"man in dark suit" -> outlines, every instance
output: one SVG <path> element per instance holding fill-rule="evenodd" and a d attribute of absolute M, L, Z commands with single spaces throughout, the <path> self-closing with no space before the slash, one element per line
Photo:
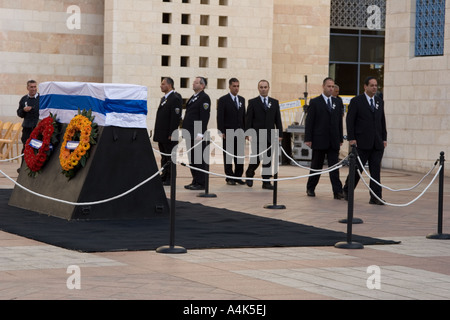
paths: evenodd
<path fill-rule="evenodd" d="M 218 100 L 217 117 L 217 126 L 223 140 L 223 149 L 236 156 L 244 156 L 245 138 L 244 134 L 245 126 L 245 99 L 238 95 L 240 87 L 239 79 L 233 78 L 229 80 L 229 86 L 230 92 L 222 97 Z M 233 157 L 224 152 L 224 167 L 225 175 L 229 177 L 242 177 L 244 170 L 244 159 Z M 245 184 L 245 182 L 240 179 L 225 178 L 228 185 Z M 234 162 L 235 168 L 233 172 L 233 163 Z"/>
<path fill-rule="evenodd" d="M 261 80 L 258 84 L 258 89 L 261 96 L 249 100 L 246 118 L 246 133 L 248 134 L 250 129 L 253 129 L 255 134 L 252 138 L 257 138 L 252 143 L 252 151 L 253 155 L 259 154 L 272 146 L 272 138 L 281 141 L 283 132 L 280 108 L 278 100 L 269 97 L 270 86 L 268 80 Z M 263 154 L 263 166 L 262 179 L 270 179 L 272 175 L 272 154 L 271 149 Z M 256 170 L 260 164 L 260 156 L 251 158 L 250 163 L 246 171 L 246 177 L 253 178 Z M 273 186 L 270 182 L 264 181 L 261 188 L 272 190 Z M 253 180 L 246 179 L 246 182 L 249 187 L 253 187 Z M 274 130 L 278 130 L 278 138 L 272 136 Z"/>
<path fill-rule="evenodd" d="M 343 99 L 339 96 L 340 91 L 340 87 L 335 82 L 334 90 L 332 94 L 333 97 L 337 98 L 340 102 L 342 106 L 342 116 L 346 115 L 345 114 L 345 107 L 343 103 Z"/>
<path fill-rule="evenodd" d="M 165 94 L 162 98 L 159 106 L 157 112 L 154 131 L 153 140 L 158 143 L 158 146 L 161 153 L 161 168 L 168 162 L 169 162 L 171 157 L 167 155 L 172 153 L 173 148 L 177 145 L 179 139 L 172 140 L 172 135 L 174 131 L 178 129 L 181 120 L 182 106 L 183 103 L 181 95 L 174 91 L 174 82 L 172 78 L 167 77 L 162 80 L 160 87 L 162 92 Z M 163 170 L 161 176 L 163 185 L 170 185 L 171 178 L 170 165 Z"/>
<path fill-rule="evenodd" d="M 369 77 L 365 80 L 364 87 L 364 93 L 352 99 L 349 105 L 346 121 L 347 121 L 347 134 L 350 146 L 356 145 L 358 154 L 364 166 L 368 161 L 370 175 L 375 181 L 380 182 L 380 177 L 381 163 L 385 148 L 387 147 L 387 134 L 384 107 L 384 103 L 382 99 L 376 95 L 378 88 L 377 78 Z M 371 190 L 381 199 L 382 195 L 382 189 L 378 184 L 371 180 L 370 185 Z M 369 204 L 382 205 L 384 204 L 371 194 Z M 344 188 L 344 194 L 347 195 L 348 191 L 348 176 Z M 355 188 L 360 178 L 355 171 Z M 358 167 L 361 172 L 362 170 L 357 160 Z"/>
<path fill-rule="evenodd" d="M 22 154 L 25 148 L 26 142 L 34 129 L 37 125 L 39 121 L 39 104 L 40 96 L 38 92 L 38 88 L 36 80 L 28 80 L 27 83 L 27 88 L 28 94 L 22 97 L 19 102 L 19 106 L 17 110 L 17 114 L 19 117 L 24 119 L 22 126 L 22 133 L 21 140 L 23 144 Z"/>
<path fill-rule="evenodd" d="M 334 89 L 334 80 L 328 77 L 323 80 L 323 93 L 310 101 L 309 107 L 305 123 L 305 144 L 312 149 L 311 169 L 321 170 L 323 167 L 325 156 L 327 156 L 329 168 L 339 162 L 339 151 L 343 141 L 342 102 L 331 95 Z M 335 199 L 343 199 L 344 197 L 342 190 L 342 183 L 339 176 L 339 170 L 337 169 L 329 173 L 332 188 Z M 315 197 L 315 189 L 321 176 L 316 174 L 310 176 L 307 182 L 307 196 Z M 310 174 L 317 173 L 317 171 L 311 170 Z"/>
<path fill-rule="evenodd" d="M 190 137 L 185 137 L 187 144 L 187 148 L 190 149 L 202 141 L 204 133 L 206 132 L 210 116 L 211 102 L 210 98 L 206 92 L 204 91 L 207 85 L 207 80 L 202 77 L 196 77 L 193 84 L 194 95 L 187 101 L 185 115 L 182 128 Z M 204 170 L 206 166 L 203 155 L 206 144 L 207 143 L 203 142 L 198 146 L 188 153 L 188 155 L 190 166 Z M 205 190 L 206 173 L 191 168 L 191 174 L 193 178 L 191 184 L 185 186 L 186 189 L 193 190 Z"/>

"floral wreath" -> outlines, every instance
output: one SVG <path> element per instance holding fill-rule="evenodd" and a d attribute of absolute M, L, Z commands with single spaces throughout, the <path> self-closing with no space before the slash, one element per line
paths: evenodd
<path fill-rule="evenodd" d="M 82 113 L 79 109 L 78 115 L 73 118 L 66 129 L 60 151 L 60 164 L 62 168 L 62 172 L 69 180 L 73 178 L 78 170 L 86 165 L 87 160 L 89 157 L 91 146 L 96 144 L 96 139 L 98 135 L 98 128 L 97 124 L 93 122 L 94 118 L 92 115 L 92 111 L 83 110 Z"/>
<path fill-rule="evenodd" d="M 24 157 L 27 167 L 29 176 L 35 177 L 40 173 L 42 168 L 48 159 L 53 150 L 53 146 L 58 143 L 58 136 L 59 132 L 58 127 L 58 122 L 56 121 L 56 117 L 51 114 L 40 122 L 32 132 L 25 145 L 24 152 Z"/>

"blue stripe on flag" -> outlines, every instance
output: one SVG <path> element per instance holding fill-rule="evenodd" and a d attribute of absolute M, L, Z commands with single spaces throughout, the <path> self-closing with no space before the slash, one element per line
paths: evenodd
<path fill-rule="evenodd" d="M 147 107 L 147 101 L 143 100 L 133 100 L 111 99 L 105 99 L 105 113 L 119 113 L 136 114 L 147 115 L 148 112 Z"/>
<path fill-rule="evenodd" d="M 73 110 L 91 110 L 98 113 L 105 115 L 104 101 L 88 96 L 80 96 L 64 95 L 50 94 L 48 95 L 42 95 L 40 98 L 40 108 L 41 110 L 49 108 L 50 109 Z"/>

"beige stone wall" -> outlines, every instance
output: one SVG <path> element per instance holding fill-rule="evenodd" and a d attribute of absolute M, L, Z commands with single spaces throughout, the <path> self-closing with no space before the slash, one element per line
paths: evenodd
<path fill-rule="evenodd" d="M 153 129 L 156 109 L 162 94 L 159 87 L 162 77 L 170 75 L 175 81 L 177 91 L 187 100 L 192 94 L 192 82 L 196 76 L 205 76 L 209 81 L 207 91 L 212 101 L 212 112 L 209 127 L 216 128 L 216 102 L 220 97 L 228 92 L 228 80 L 233 76 L 241 81 L 241 94 L 248 99 L 257 96 L 257 82 L 261 79 L 272 80 L 272 56 L 273 0 L 229 0 L 225 1 L 211 0 L 206 4 L 202 4 L 198 1 L 182 4 L 180 0 L 170 2 L 156 1 L 123 1 L 105 0 L 105 82 L 122 82 L 144 85 L 149 88 L 149 114 L 148 121 L 149 129 Z M 161 56 L 170 56 L 170 66 L 162 66 Z M 170 35 L 170 44 L 166 45 L 162 44 L 162 34 Z M 170 14 L 170 23 L 162 23 L 163 14 Z M 189 36 L 188 45 L 181 45 L 181 36 Z M 180 62 L 183 56 L 188 59 L 187 65 L 182 67 Z M 180 87 L 181 77 L 188 83 L 186 88 Z M 182 24 L 182 15 L 188 16 L 188 24 Z M 202 67 L 202 62 L 206 59 L 208 67 Z"/>
<path fill-rule="evenodd" d="M 450 84 L 449 72 L 450 32 L 450 3 L 446 2 L 446 10 L 445 51 L 443 56 L 429 57 L 414 57 L 415 17 L 415 1 L 406 0 L 387 1 L 385 80 L 384 100 L 385 98 L 388 130 L 388 147 L 382 164 L 386 167 L 421 172 L 427 172 L 432 167 L 435 160 L 439 158 L 440 152 L 444 151 L 448 159 L 450 155 L 450 115 L 448 103 L 450 96 L 448 88 Z M 446 166 L 446 175 L 450 175 L 450 168 Z"/>
<path fill-rule="evenodd" d="M 308 76 L 308 87 L 309 95 L 312 96 L 322 93 L 322 80 L 328 76 L 329 64 L 330 0 L 306 0 L 302 1 L 288 0 L 274 0 L 274 34 L 273 57 L 273 92 L 281 101 L 304 97 L 305 85 L 305 76 Z"/>
<path fill-rule="evenodd" d="M 149 90 L 149 129 L 153 128 L 157 105 L 161 95 L 159 86 L 161 77 L 170 76 L 174 78 L 177 89 L 186 100 L 192 95 L 191 85 L 195 76 L 200 75 L 209 79 L 208 92 L 213 102 L 210 127 L 215 127 L 216 105 L 217 99 L 228 92 L 228 79 L 236 76 L 241 82 L 241 94 L 248 99 L 258 96 L 257 84 L 260 79 L 268 79 L 272 86 L 271 95 L 282 101 L 303 97 L 305 87 L 304 76 L 308 75 L 310 95 L 319 93 L 321 81 L 328 73 L 329 13 L 329 1 L 255 0 L 193 0 L 188 3 L 176 0 L 170 2 L 133 0 L 104 0 L 49 1 L 37 0 L 32 2 L 0 0 L 0 16 L 1 20 L 0 47 L 1 80 L 0 87 L 0 119 L 14 118 L 18 100 L 26 91 L 25 84 L 28 79 L 40 81 L 77 81 L 127 83 L 145 85 Z M 66 11 L 71 4 L 80 7 L 81 29 L 71 30 L 66 24 L 71 15 Z M 162 66 L 161 56 L 170 56 L 170 66 Z M 170 34 L 170 45 L 162 44 L 162 34 Z M 163 23 L 163 14 L 170 14 L 170 23 Z M 188 45 L 181 45 L 182 36 L 189 36 Z M 184 89 L 180 87 L 181 78 L 188 84 Z M 188 59 L 187 65 L 182 67 L 180 59 Z M 182 23 L 183 16 L 188 18 L 187 24 Z"/>
<path fill-rule="evenodd" d="M 80 81 L 103 82 L 103 28 L 104 12 L 103 1 L 84 0 L 62 1 L 50 1 L 46 0 L 22 1 L 0 0 L 0 119 L 17 121 L 21 120 L 16 115 L 16 111 L 20 97 L 27 93 L 26 88 L 26 80 L 33 79 L 39 82 L 52 81 Z M 66 10 L 72 5 L 80 7 L 80 29 L 72 29 L 72 17 L 75 12 Z"/>

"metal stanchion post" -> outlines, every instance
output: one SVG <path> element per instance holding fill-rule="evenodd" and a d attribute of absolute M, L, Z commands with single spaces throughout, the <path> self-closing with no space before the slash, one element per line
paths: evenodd
<path fill-rule="evenodd" d="M 352 232 L 353 216 L 354 196 L 355 176 L 356 172 L 355 157 L 355 146 L 352 147 L 352 152 L 350 155 L 349 178 L 348 193 L 348 207 L 347 228 L 347 242 L 339 242 L 335 244 L 335 248 L 352 249 L 361 249 L 365 247 L 360 243 L 352 241 Z"/>
<path fill-rule="evenodd" d="M 363 220 L 362 219 L 353 217 L 354 198 L 354 194 L 355 176 L 357 168 L 356 161 L 357 156 L 356 147 L 357 146 L 354 145 L 350 146 L 349 163 L 349 179 L 348 204 L 349 210 L 348 208 L 349 213 L 351 211 L 351 220 L 350 220 L 352 224 L 362 224 Z M 348 223 L 349 219 L 349 214 L 348 214 L 347 218 L 341 219 L 340 218 L 339 223 L 349 224 Z M 354 168 L 350 167 L 350 161 L 353 157 L 354 164 L 353 162 L 353 167 Z M 350 193 L 352 198 L 351 205 L 350 204 Z M 352 187 L 350 187 L 350 182 L 352 185 Z"/>
<path fill-rule="evenodd" d="M 278 148 L 276 148 L 274 158 L 276 162 L 275 165 L 275 169 L 274 180 L 273 200 L 273 204 L 263 206 L 265 207 L 263 208 L 270 209 L 286 209 L 286 205 L 278 205 L 277 202 L 277 189 L 278 183 L 277 178 L 278 180 L 279 160 L 279 150 L 280 146 L 278 143 Z"/>
<path fill-rule="evenodd" d="M 204 136 L 206 139 L 206 145 L 204 150 L 208 151 L 207 152 L 203 152 L 203 156 L 205 157 L 204 161 L 205 163 L 205 167 L 204 169 L 209 173 L 205 173 L 206 177 L 205 178 L 205 192 L 201 194 L 197 195 L 197 197 L 214 198 L 218 195 L 209 193 L 209 180 L 210 176 L 209 174 L 210 164 L 209 166 L 210 160 L 210 139 L 211 139 L 209 131 L 206 131 Z"/>
<path fill-rule="evenodd" d="M 164 246 L 157 248 L 156 252 L 161 253 L 178 254 L 187 253 L 187 250 L 183 247 L 175 246 L 175 233 L 176 199 L 176 177 L 177 173 L 176 162 L 176 152 L 177 148 L 176 146 L 172 152 L 171 167 L 171 188 L 170 195 L 171 193 L 170 200 L 170 241 L 168 246 Z"/>
<path fill-rule="evenodd" d="M 437 233 L 427 235 L 428 240 L 429 239 L 434 239 L 449 240 L 450 238 L 450 234 L 444 234 L 442 233 L 443 229 L 443 202 L 444 180 L 444 164 L 445 160 L 444 156 L 444 152 L 440 152 L 440 163 L 441 169 L 439 177 L 439 187 L 438 210 L 438 229 Z"/>

